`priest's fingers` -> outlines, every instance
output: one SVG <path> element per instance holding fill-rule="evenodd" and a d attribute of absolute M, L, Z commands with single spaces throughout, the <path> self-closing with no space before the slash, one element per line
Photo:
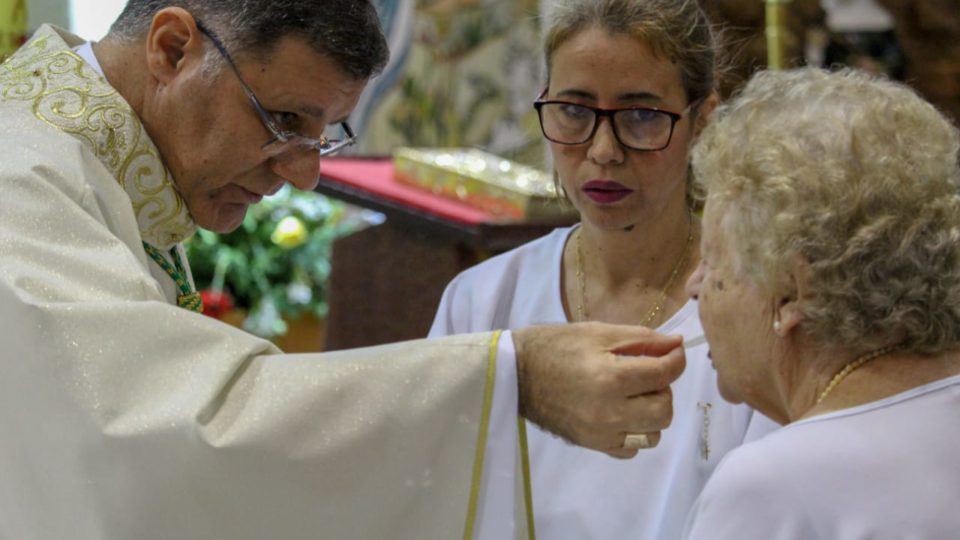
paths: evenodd
<path fill-rule="evenodd" d="M 593 341 L 615 355 L 630 356 L 660 356 L 679 346 L 682 341 L 682 336 L 668 335 L 660 333 L 645 327 L 607 324 L 603 323 L 588 322 L 568 325 L 567 328 L 577 328 L 577 332 L 587 332 L 583 338 L 585 342 Z"/>
<path fill-rule="evenodd" d="M 672 390 L 668 387 L 660 391 L 627 398 L 624 410 L 622 414 L 623 422 L 621 430 L 625 432 L 642 432 L 663 430 L 669 427 L 672 421 L 673 413 L 673 399 Z"/>
<path fill-rule="evenodd" d="M 669 387 L 664 390 L 623 399 L 621 408 L 604 422 L 598 422 L 598 426 L 603 426 L 603 443 L 595 448 L 616 457 L 628 457 L 636 454 L 633 450 L 641 450 L 654 447 L 659 441 L 661 432 L 671 425 L 673 413 L 673 395 Z M 632 434 L 648 434 L 647 436 L 631 435 Z"/>
<path fill-rule="evenodd" d="M 683 337 L 679 335 L 669 335 L 661 334 L 645 328 L 641 327 L 645 331 L 641 339 L 616 345 L 611 350 L 614 354 L 625 356 L 644 357 L 642 356 L 656 357 L 664 355 L 676 348 L 682 346 Z"/>
<path fill-rule="evenodd" d="M 516 348 L 520 391 L 520 412 L 528 419 L 578 445 L 602 451 L 620 447 L 625 432 L 656 432 L 669 425 L 672 414 L 669 395 L 669 385 L 683 370 L 684 358 L 680 339 L 662 335 L 645 328 L 585 323 L 564 326 L 524 328 L 512 332 Z"/>
<path fill-rule="evenodd" d="M 622 385 L 621 395 L 634 396 L 659 391 L 666 388 L 682 374 L 686 366 L 685 352 L 682 346 L 682 338 L 678 336 L 673 342 L 674 347 L 666 350 L 656 356 L 649 355 L 635 356 L 617 356 L 622 361 L 617 364 L 617 376 Z"/>

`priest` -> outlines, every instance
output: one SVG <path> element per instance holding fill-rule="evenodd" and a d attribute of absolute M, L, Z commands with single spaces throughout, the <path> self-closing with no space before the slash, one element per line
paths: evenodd
<path fill-rule="evenodd" d="M 655 442 L 671 417 L 669 384 L 685 367 L 679 340 L 641 329 L 592 324 L 533 328 L 314 355 L 284 355 L 270 343 L 203 316 L 181 243 L 199 227 L 225 233 L 239 226 L 248 207 L 288 183 L 308 191 L 316 185 L 320 158 L 350 143 L 355 135 L 346 121 L 367 81 L 384 66 L 388 52 L 371 4 L 356 0 L 131 0 L 104 40 L 94 44 L 46 26 L 0 67 L 0 434 L 0 537 L 24 539 L 503 538 L 525 535 L 525 512 L 517 481 L 517 413 L 575 443 L 624 458 Z M 340 126 L 346 137 L 338 141 L 322 136 L 326 125 Z"/>

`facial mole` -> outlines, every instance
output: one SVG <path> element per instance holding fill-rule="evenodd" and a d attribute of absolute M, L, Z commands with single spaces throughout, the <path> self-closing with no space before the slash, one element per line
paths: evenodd
<path fill-rule="evenodd" d="M 716 281 L 714 287 L 717 290 L 724 290 L 724 285 L 723 281 Z"/>

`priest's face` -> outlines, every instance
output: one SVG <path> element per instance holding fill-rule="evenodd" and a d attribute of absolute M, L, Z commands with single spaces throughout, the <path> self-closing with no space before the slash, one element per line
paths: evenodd
<path fill-rule="evenodd" d="M 276 154 L 267 143 L 276 140 L 242 86 L 244 82 L 277 127 L 309 138 L 321 138 L 328 125 L 339 125 L 355 107 L 366 81 L 350 78 L 328 57 L 316 52 L 300 39 L 290 37 L 281 39 L 267 58 L 235 58 L 236 72 L 224 60 L 212 75 L 204 71 L 203 42 L 210 39 L 198 32 L 189 34 L 199 47 L 199 53 L 187 54 L 188 43 L 181 57 L 174 56 L 175 74 L 159 84 L 157 89 L 156 114 L 146 115 L 152 124 L 147 126 L 159 149 L 193 218 L 199 226 L 217 232 L 228 232 L 240 226 L 249 206 L 275 193 L 287 182 L 302 190 L 311 190 L 317 185 L 320 160 L 318 150 L 295 149 Z"/>

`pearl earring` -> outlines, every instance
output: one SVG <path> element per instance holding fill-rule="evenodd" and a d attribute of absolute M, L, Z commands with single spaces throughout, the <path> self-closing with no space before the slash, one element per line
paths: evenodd
<path fill-rule="evenodd" d="M 781 325 L 781 321 L 777 320 L 773 322 L 773 329 L 775 333 L 780 334 L 782 326 Z"/>

